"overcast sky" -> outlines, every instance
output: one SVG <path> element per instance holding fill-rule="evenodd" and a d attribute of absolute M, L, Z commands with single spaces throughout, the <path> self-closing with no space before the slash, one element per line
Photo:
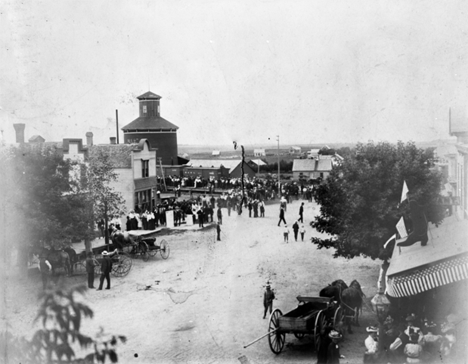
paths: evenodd
<path fill-rule="evenodd" d="M 26 139 L 39 134 L 49 141 L 59 141 L 65 138 L 85 138 L 86 131 L 93 131 L 96 142 L 108 142 L 110 136 L 115 136 L 115 109 L 119 110 L 120 128 L 138 117 L 137 97 L 149 90 L 161 96 L 161 116 L 179 126 L 178 137 L 179 144 L 232 144 L 233 140 L 249 145 L 274 143 L 278 134 L 282 145 L 330 142 L 352 142 L 374 140 L 407 140 L 422 141 L 448 137 L 448 110 L 455 105 L 464 105 L 468 98 L 468 2 L 464 0 L 450 1 L 348 1 L 266 1 L 246 0 L 184 1 L 172 0 L 130 1 L 4 0 L 1 4 L 0 124 L 6 142 L 14 142 L 13 123 L 26 123 Z"/>

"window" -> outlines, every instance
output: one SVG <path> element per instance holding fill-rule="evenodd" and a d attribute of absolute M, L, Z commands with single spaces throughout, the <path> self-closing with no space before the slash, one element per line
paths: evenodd
<path fill-rule="evenodd" d="M 149 176 L 149 160 L 141 160 L 142 166 L 142 178 L 150 177 Z"/>
<path fill-rule="evenodd" d="M 147 105 L 143 105 L 143 114 L 147 114 Z"/>

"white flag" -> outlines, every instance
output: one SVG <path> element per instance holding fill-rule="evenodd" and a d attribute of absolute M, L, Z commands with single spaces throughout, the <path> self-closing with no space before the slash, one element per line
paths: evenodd
<path fill-rule="evenodd" d="M 389 238 L 384 245 L 383 248 L 386 249 L 387 245 L 394 239 L 396 239 L 396 234 L 395 234 Z"/>
<path fill-rule="evenodd" d="M 396 226 L 398 232 L 400 236 L 400 238 L 405 238 L 408 236 L 406 228 L 403 217 L 401 217 Z"/>
<path fill-rule="evenodd" d="M 407 194 L 409 191 L 407 186 L 406 181 L 404 181 L 403 186 L 401 197 L 400 203 L 401 203 L 407 198 Z"/>

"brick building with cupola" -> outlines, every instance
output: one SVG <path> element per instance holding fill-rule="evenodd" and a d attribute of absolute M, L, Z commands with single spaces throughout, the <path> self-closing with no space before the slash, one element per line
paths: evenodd
<path fill-rule="evenodd" d="M 168 166 L 178 164 L 178 155 L 177 134 L 178 126 L 161 117 L 160 102 L 161 96 L 149 91 L 136 98 L 139 100 L 139 117 L 134 120 L 122 128 L 124 135 L 124 144 L 138 143 L 142 139 L 146 139 L 150 144 L 151 148 L 157 148 L 158 159 L 161 158 L 162 164 Z"/>

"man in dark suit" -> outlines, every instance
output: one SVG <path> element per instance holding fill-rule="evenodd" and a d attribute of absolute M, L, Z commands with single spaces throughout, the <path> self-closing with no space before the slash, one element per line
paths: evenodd
<path fill-rule="evenodd" d="M 298 221 L 301 221 L 299 222 L 303 223 L 303 218 L 304 204 L 302 201 L 299 211 L 299 215 L 300 217 Z"/>
<path fill-rule="evenodd" d="M 110 284 L 110 273 L 112 270 L 112 263 L 111 256 L 115 254 L 117 252 L 117 248 L 113 253 L 108 253 L 107 251 L 103 251 L 102 253 L 103 259 L 101 265 L 101 269 L 100 284 L 98 290 L 102 290 L 104 279 L 106 279 L 107 285 L 106 289 L 110 289 L 111 285 Z"/>

